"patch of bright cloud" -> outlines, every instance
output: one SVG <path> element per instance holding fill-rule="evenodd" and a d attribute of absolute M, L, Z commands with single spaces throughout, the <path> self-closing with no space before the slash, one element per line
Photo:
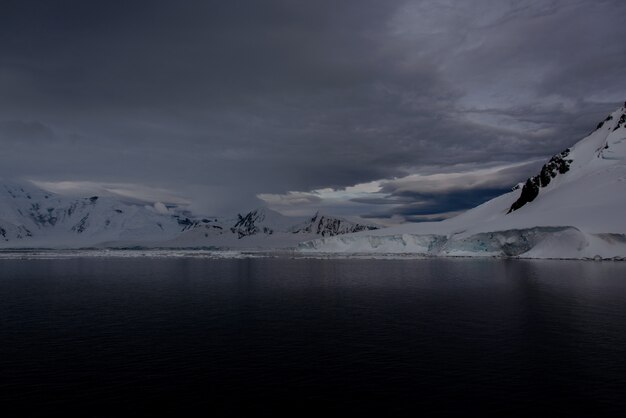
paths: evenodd
<path fill-rule="evenodd" d="M 433 221 L 445 219 L 458 214 L 495 196 L 508 190 L 514 185 L 534 172 L 541 163 L 538 159 L 514 164 L 502 164 L 485 168 L 467 167 L 456 171 L 424 174 L 415 174 L 393 179 L 384 179 L 355 185 L 340 189 L 326 188 L 309 191 L 292 191 L 282 194 L 260 194 L 256 196 L 272 209 L 287 215 L 307 215 L 319 209 L 338 214 L 357 213 L 363 218 L 383 220 L 388 223 Z"/>
<path fill-rule="evenodd" d="M 511 186 L 511 177 L 524 177 L 530 167 L 534 167 L 540 164 L 540 160 L 533 161 L 465 171 L 431 174 L 427 175 L 415 174 L 396 179 L 381 181 L 381 191 L 399 196 L 406 192 L 428 194 L 445 194 L 453 191 L 483 189 L 504 188 Z"/>

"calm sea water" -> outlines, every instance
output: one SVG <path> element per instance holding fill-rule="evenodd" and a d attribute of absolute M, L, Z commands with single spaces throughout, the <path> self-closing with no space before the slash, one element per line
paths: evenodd
<path fill-rule="evenodd" d="M 626 406 L 626 263 L 447 259 L 407 260 L 335 260 L 271 258 L 210 260 L 193 258 L 73 258 L 44 260 L 0 260 L 0 400 L 3 408 L 23 408 L 11 416 L 41 413 L 92 416 L 111 416 L 148 413 L 225 416 L 290 414 L 297 415 L 342 413 L 352 416 L 376 413 L 382 416 L 471 416 L 479 413 L 492 415 L 623 416 Z"/>

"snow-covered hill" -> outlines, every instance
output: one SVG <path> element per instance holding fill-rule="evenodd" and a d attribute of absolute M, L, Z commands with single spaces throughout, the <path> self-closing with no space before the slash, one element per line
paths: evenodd
<path fill-rule="evenodd" d="M 626 105 L 605 118 L 591 134 L 568 149 L 552 157 L 537 175 L 517 186 L 509 193 L 502 195 L 456 217 L 444 221 L 406 225 L 369 232 L 363 232 L 329 239 L 324 238 L 301 244 L 302 251 L 341 252 L 417 253 L 433 255 L 494 256 L 500 255 L 540 258 L 626 258 Z"/>
<path fill-rule="evenodd" d="M 130 246 L 155 247 L 281 248 L 296 245 L 301 241 L 316 238 L 374 229 L 374 226 L 361 224 L 330 216 L 317 214 L 312 218 L 291 218 L 267 209 L 258 209 L 230 218 L 221 218 L 194 216 L 188 212 L 174 208 L 168 210 L 161 203 L 154 206 L 130 204 L 111 197 L 94 196 L 76 199 L 49 193 L 27 182 L 1 182 L 0 187 L 0 248 L 75 248 L 96 246 L 103 247 L 126 247 Z"/>

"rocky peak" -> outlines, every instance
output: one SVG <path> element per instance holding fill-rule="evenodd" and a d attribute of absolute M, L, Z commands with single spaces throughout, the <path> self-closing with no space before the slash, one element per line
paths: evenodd
<path fill-rule="evenodd" d="M 261 225 L 266 219 L 266 212 L 261 209 L 256 209 L 244 215 L 238 214 L 236 223 L 231 228 L 231 232 L 236 233 L 239 238 L 260 233 L 270 235 L 274 233 L 274 229 L 268 226 Z"/>

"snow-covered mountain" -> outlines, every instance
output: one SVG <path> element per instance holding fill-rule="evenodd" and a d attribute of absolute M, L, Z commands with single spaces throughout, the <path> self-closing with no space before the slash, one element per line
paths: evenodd
<path fill-rule="evenodd" d="M 292 218 L 264 208 L 237 215 L 232 218 L 198 217 L 180 209 L 172 208 L 168 210 L 162 204 L 146 205 L 129 204 L 112 197 L 93 196 L 79 199 L 66 197 L 47 192 L 27 182 L 1 182 L 0 187 L 0 248 L 59 248 L 140 246 L 145 247 L 208 247 L 231 248 L 279 248 L 296 245 L 303 240 L 374 229 L 375 226 L 361 224 L 330 216 L 317 214 L 312 218 Z"/>
<path fill-rule="evenodd" d="M 510 192 L 489 201 L 456 217 L 444 221 L 407 225 L 331 238 L 318 239 L 300 245 L 303 251 L 340 252 L 417 253 L 431 255 L 488 256 L 514 256 L 540 258 L 626 258 L 626 104 L 603 120 L 592 133 L 568 149 L 552 157 L 536 176 L 517 186 Z"/>
<path fill-rule="evenodd" d="M 93 245 L 107 241 L 149 239 L 149 240 L 173 237 L 181 231 L 176 218 L 164 215 L 144 206 L 126 204 L 113 198 L 95 196 L 77 199 L 60 196 L 40 189 L 29 183 L 3 182 L 0 186 L 0 246 L 5 247 L 77 247 Z"/>

